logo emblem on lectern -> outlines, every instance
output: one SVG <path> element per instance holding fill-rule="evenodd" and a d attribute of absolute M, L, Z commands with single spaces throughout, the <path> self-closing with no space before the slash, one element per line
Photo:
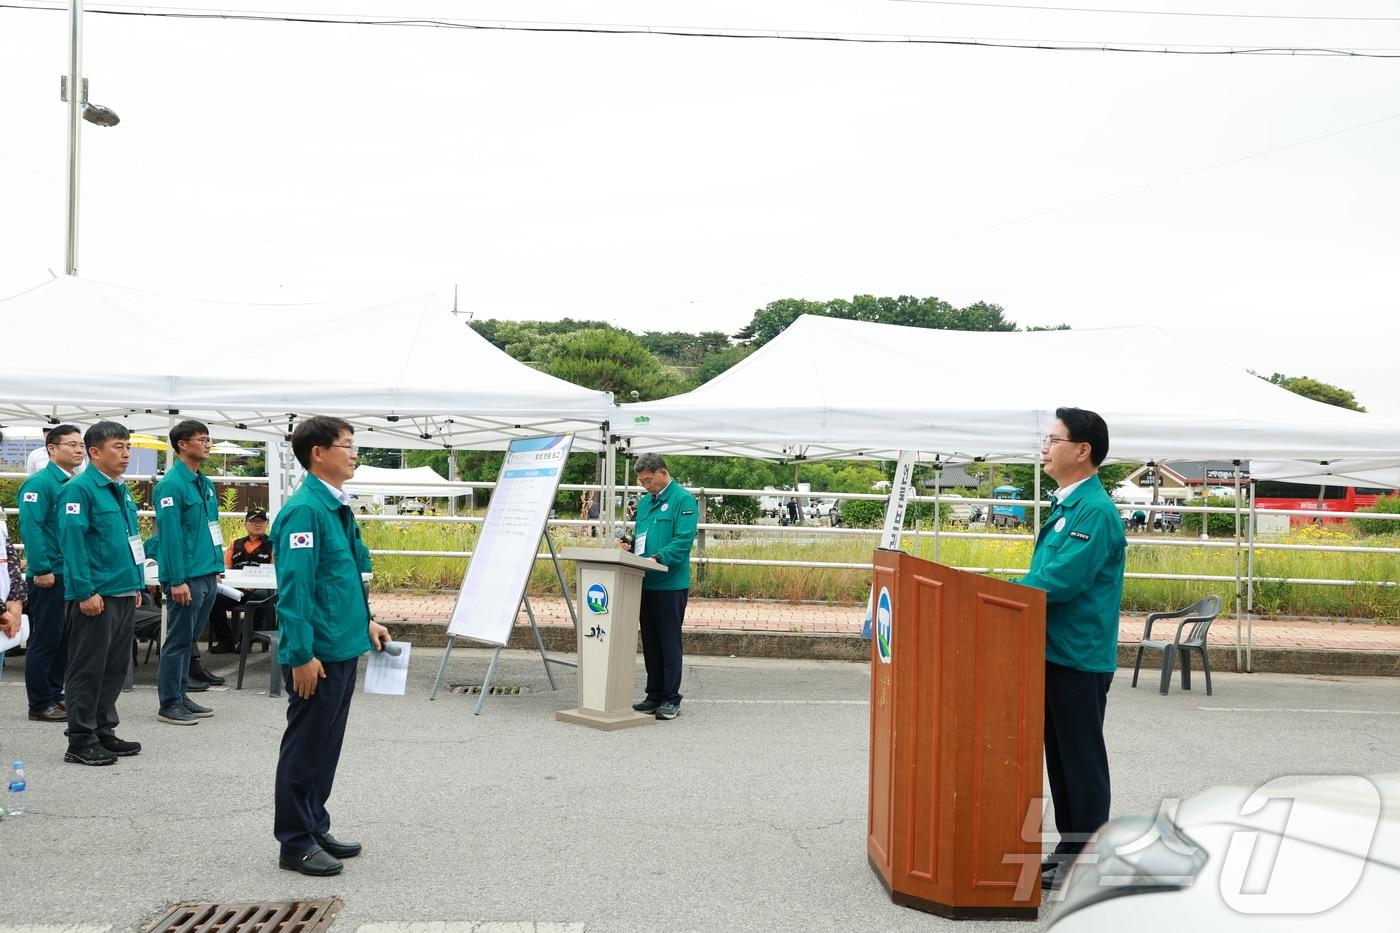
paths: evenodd
<path fill-rule="evenodd" d="M 601 584 L 595 583 L 588 588 L 585 597 L 586 605 L 589 611 L 595 614 L 604 614 L 608 612 L 609 597 L 606 588 Z"/>
<path fill-rule="evenodd" d="M 882 587 L 877 600 L 875 614 L 875 636 L 878 656 L 881 663 L 890 663 L 892 647 L 892 606 L 890 594 L 887 588 Z"/>

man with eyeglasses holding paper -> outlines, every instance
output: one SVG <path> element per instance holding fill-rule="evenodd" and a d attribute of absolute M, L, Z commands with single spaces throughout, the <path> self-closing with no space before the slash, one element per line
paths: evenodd
<path fill-rule="evenodd" d="M 64 682 L 68 649 L 65 632 L 64 568 L 57 527 L 59 501 L 62 489 L 84 462 L 84 444 L 79 428 L 69 423 L 50 428 L 45 437 L 48 461 L 22 484 L 19 495 L 20 529 L 26 552 L 31 632 L 24 670 L 29 706 L 28 719 L 40 722 L 67 722 L 67 710 L 64 704 Z"/>
<path fill-rule="evenodd" d="M 371 571 L 370 557 L 342 486 L 354 476 L 357 455 L 352 426 L 340 419 L 316 415 L 298 424 L 292 436 L 293 453 L 308 474 L 274 520 L 271 537 L 277 558 L 279 642 L 278 661 L 282 667 L 288 694 L 287 720 L 276 768 L 274 834 L 280 844 L 279 867 L 315 877 L 340 874 L 344 859 L 360 855 L 361 844 L 332 836 L 330 816 L 325 807 L 334 781 L 355 686 L 359 656 L 370 650 L 382 650 L 391 633 L 371 618 L 361 574 Z"/>
<path fill-rule="evenodd" d="M 86 765 L 111 765 L 118 757 L 139 754 L 140 743 L 123 741 L 114 734 L 119 721 L 115 705 L 123 686 L 131 658 L 136 594 L 144 585 L 144 553 L 135 504 L 121 479 L 130 459 L 129 430 L 119 422 L 99 421 L 88 429 L 83 439 L 91 466 L 63 485 L 58 510 L 58 541 L 64 561 L 68 663 L 65 686 L 68 746 L 64 761 Z"/>
<path fill-rule="evenodd" d="M 1068 873 L 1068 865 L 1110 815 L 1110 776 L 1103 729 L 1107 695 L 1117 664 L 1117 640 L 1125 561 L 1126 540 L 1117 507 L 1099 481 L 1096 471 L 1108 453 L 1109 435 L 1104 419 L 1092 411 L 1063 407 L 1042 442 L 1042 462 L 1046 473 L 1058 483 L 1053 505 L 1037 537 L 1029 573 L 1018 582 L 1046 591 L 1046 638 L 1044 736 L 1045 759 L 1060 842 L 1042 865 L 1042 884 L 1057 887 Z"/>
<path fill-rule="evenodd" d="M 219 577 L 224 568 L 222 557 L 223 540 L 214 485 L 201 471 L 202 464 L 209 459 L 211 442 L 208 428 L 199 421 L 187 420 L 173 426 L 168 437 L 177 460 L 153 489 L 152 498 L 158 530 L 157 559 L 160 580 L 167 599 L 167 630 L 161 649 L 158 676 L 158 721 L 175 725 L 196 725 L 199 719 L 214 715 L 212 710 L 189 699 L 187 688 L 193 642 L 206 623 L 215 600 Z"/>

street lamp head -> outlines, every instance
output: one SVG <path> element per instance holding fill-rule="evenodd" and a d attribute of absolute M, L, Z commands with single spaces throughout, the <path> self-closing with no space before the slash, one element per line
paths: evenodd
<path fill-rule="evenodd" d="M 95 125 L 109 127 L 117 125 L 121 120 L 114 111 L 101 105 L 84 102 L 82 106 L 82 115 L 85 120 Z"/>

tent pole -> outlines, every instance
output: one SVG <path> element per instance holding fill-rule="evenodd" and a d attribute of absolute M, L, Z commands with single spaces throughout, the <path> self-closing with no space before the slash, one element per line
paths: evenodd
<path fill-rule="evenodd" d="M 1041 465 L 1038 459 L 1035 463 L 1034 478 L 1034 489 L 1033 493 L 1034 505 L 1034 534 L 1037 539 L 1039 535 L 1041 522 L 1041 492 L 1042 488 L 1041 475 Z"/>
<path fill-rule="evenodd" d="M 448 449 L 448 480 L 455 483 L 458 479 L 457 470 L 456 451 L 453 449 Z M 454 490 L 454 494 L 449 497 L 449 516 L 456 517 L 457 513 L 457 496 Z"/>
<path fill-rule="evenodd" d="M 615 539 L 614 525 L 615 515 L 616 480 L 616 450 L 614 441 L 610 434 L 610 426 L 608 422 L 604 422 L 601 428 L 602 439 L 604 448 L 604 476 L 601 490 L 603 500 L 600 511 L 603 518 L 603 533 L 609 543 Z"/>
<path fill-rule="evenodd" d="M 934 472 L 934 516 L 933 520 L 934 536 L 934 562 L 941 562 L 941 479 L 942 465 L 941 460 L 936 458 L 933 468 Z"/>
<path fill-rule="evenodd" d="M 1254 605 L 1255 544 L 1257 523 L 1256 504 L 1256 488 L 1254 478 L 1250 478 L 1249 490 L 1248 551 L 1247 555 L 1246 602 L 1247 648 L 1244 668 L 1245 672 L 1252 672 L 1252 628 Z M 1238 638 L 1237 640 L 1237 656 L 1238 654 Z"/>
<path fill-rule="evenodd" d="M 1243 579 L 1242 571 L 1243 553 L 1242 526 L 1241 479 L 1241 461 L 1237 459 L 1232 462 L 1234 466 L 1235 518 L 1236 559 L 1235 564 L 1235 589 L 1233 611 L 1238 621 L 1241 608 Z"/>

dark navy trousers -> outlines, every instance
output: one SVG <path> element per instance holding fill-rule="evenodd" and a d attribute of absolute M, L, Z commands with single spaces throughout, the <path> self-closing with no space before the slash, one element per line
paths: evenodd
<path fill-rule="evenodd" d="M 62 701 L 64 697 L 64 685 L 68 650 L 64 582 L 63 575 L 56 575 L 54 584 L 47 588 L 35 586 L 32 576 L 28 581 L 28 614 L 31 626 L 31 633 L 25 660 L 25 675 L 28 703 L 31 710 L 46 709 Z"/>
<path fill-rule="evenodd" d="M 324 834 L 330 830 L 330 819 L 325 804 L 331 793 L 341 751 L 351 701 L 355 690 L 358 658 L 323 664 L 325 675 L 310 699 L 304 700 L 293 691 L 292 668 L 284 668 L 283 675 L 288 697 L 287 723 L 281 743 L 275 781 L 274 834 L 287 855 L 298 855 L 317 845 L 312 834 Z"/>
<path fill-rule="evenodd" d="M 1044 750 L 1059 842 L 1054 851 L 1058 856 L 1080 853 L 1090 836 L 1108 820 L 1110 804 L 1110 773 L 1103 729 L 1107 695 L 1114 674 L 1076 670 L 1047 661 L 1045 667 Z"/>
<path fill-rule="evenodd" d="M 683 658 L 682 624 L 688 599 L 688 590 L 654 590 L 642 589 L 639 618 L 641 638 L 647 678 L 646 698 L 662 703 L 680 704 L 682 697 L 679 690 L 682 676 Z"/>

